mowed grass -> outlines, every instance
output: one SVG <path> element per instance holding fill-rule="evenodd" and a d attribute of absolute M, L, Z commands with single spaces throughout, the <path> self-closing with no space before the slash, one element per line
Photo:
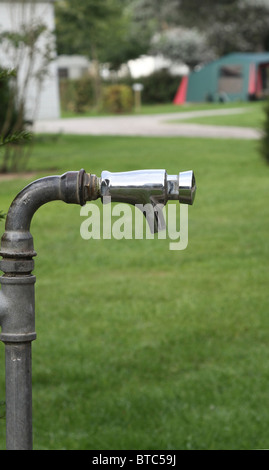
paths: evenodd
<path fill-rule="evenodd" d="M 237 103 L 237 108 L 242 108 L 242 112 L 240 113 L 225 115 L 208 116 L 187 118 L 183 121 L 184 120 L 170 120 L 169 122 L 173 123 L 177 122 L 180 123 L 184 122 L 207 125 L 245 127 L 261 129 L 263 128 L 265 117 L 264 109 L 265 105 L 264 100 L 259 102 L 247 103 Z M 222 106 L 219 103 L 218 109 L 230 109 L 232 110 L 235 106 L 229 103 Z M 215 104 L 201 109 L 208 110 L 213 110 L 216 108 Z M 193 106 L 188 110 L 200 110 Z M 187 111 L 186 106 L 183 110 Z"/>
<path fill-rule="evenodd" d="M 36 288 L 36 322 L 37 340 L 33 342 L 33 424 L 35 449 L 112 449 L 116 450 L 223 449 L 244 449 L 269 448 L 269 410 L 268 401 L 269 379 L 269 299 L 268 292 L 269 226 L 268 207 L 269 169 L 258 154 L 258 142 L 216 139 L 88 137 L 61 136 L 57 138 L 43 137 L 42 141 L 36 143 L 28 168 L 39 173 L 26 178 L 0 182 L 0 209 L 7 211 L 12 199 L 23 186 L 40 175 L 56 173 L 83 168 L 98 175 L 102 170 L 121 171 L 148 168 L 165 168 L 170 174 L 189 169 L 195 170 L 198 188 L 194 206 L 189 208 L 189 244 L 185 251 L 169 251 L 170 240 L 113 240 L 83 240 L 80 235 L 80 207 L 57 202 L 49 203 L 38 210 L 33 219 L 31 229 L 38 255 L 35 262 Z M 1 343 L 0 402 L 4 400 L 4 347 Z M 0 448 L 5 449 L 5 419 L 0 419 Z"/>
<path fill-rule="evenodd" d="M 143 95 L 142 98 L 142 106 L 138 109 L 134 109 L 129 113 L 125 114 L 145 115 L 164 114 L 182 113 L 192 111 L 210 110 L 221 109 L 245 108 L 249 110 L 255 111 L 255 108 L 259 111 L 264 102 L 249 102 L 233 101 L 222 103 L 219 102 L 209 103 L 204 102 L 200 103 L 194 103 L 188 102 L 181 105 L 176 105 L 172 103 L 146 104 L 143 103 Z M 73 111 L 69 111 L 61 110 L 61 118 L 88 117 L 94 117 L 112 115 L 114 114 L 107 112 L 103 110 L 98 111 L 98 110 L 93 108 L 93 109 L 86 111 L 83 113 L 77 113 Z"/>

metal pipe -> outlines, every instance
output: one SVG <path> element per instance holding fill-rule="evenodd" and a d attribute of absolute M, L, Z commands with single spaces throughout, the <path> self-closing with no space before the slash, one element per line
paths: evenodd
<path fill-rule="evenodd" d="M 49 201 L 61 200 L 67 203 L 85 204 L 84 190 L 86 181 L 91 179 L 90 175 L 86 176 L 85 171 L 68 172 L 61 176 L 53 176 L 40 179 L 30 184 L 19 193 L 11 205 L 6 219 L 5 232 L 1 241 L 1 249 L 0 253 L 3 258 L 0 264 L 0 269 L 5 273 L 0 279 L 2 288 L 0 294 L 0 323 L 2 328 L 0 338 L 5 343 L 6 371 L 6 450 L 32 450 L 32 384 L 31 361 L 31 342 L 36 338 L 35 325 L 35 302 L 34 289 L 35 277 L 31 274 L 34 267 L 33 258 L 36 254 L 34 250 L 33 238 L 29 231 L 32 218 L 38 208 Z"/>
<path fill-rule="evenodd" d="M 31 341 L 18 343 L 5 343 L 5 357 L 6 379 L 6 427 L 7 431 L 6 436 L 6 448 L 9 450 L 31 450 L 33 445 L 32 432 L 32 378 Z"/>
<path fill-rule="evenodd" d="M 35 324 L 35 294 L 34 290 L 35 278 L 32 274 L 34 263 L 33 257 L 36 255 L 30 228 L 32 218 L 37 209 L 45 203 L 55 200 L 61 200 L 67 203 L 84 205 L 88 201 L 101 197 L 104 203 L 105 196 L 110 196 L 112 201 L 139 204 L 151 203 L 153 210 L 159 204 L 165 204 L 170 199 L 176 199 L 192 205 L 196 188 L 193 172 L 183 172 L 176 176 L 168 176 L 164 170 L 147 170 L 135 172 L 115 173 L 103 172 L 100 178 L 81 170 L 67 173 L 60 176 L 53 176 L 42 178 L 26 186 L 17 196 L 12 203 L 8 212 L 4 233 L 1 240 L 1 254 L 0 269 L 5 273 L 0 278 L 1 287 L 0 296 L 0 319 L 1 331 L 0 340 L 5 343 L 6 370 L 6 445 L 8 450 L 32 450 L 32 384 L 31 361 L 31 342 L 36 339 Z M 158 230 L 161 226 L 154 224 L 154 230 Z"/>

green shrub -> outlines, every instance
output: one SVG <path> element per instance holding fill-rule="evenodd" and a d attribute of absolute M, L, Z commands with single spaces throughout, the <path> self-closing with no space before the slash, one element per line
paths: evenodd
<path fill-rule="evenodd" d="M 10 86 L 10 77 L 7 75 L 5 70 L 0 69 L 0 135 L 4 138 L 11 132 L 17 118 L 17 113 L 15 108 L 13 92 Z"/>
<path fill-rule="evenodd" d="M 148 76 L 137 78 L 139 79 L 134 79 L 131 77 L 126 77 L 117 81 L 118 84 L 125 84 L 132 88 L 134 83 L 138 82 L 143 85 L 143 90 L 141 96 L 142 104 L 156 104 L 167 103 L 172 102 L 174 98 L 181 80 L 181 76 L 171 75 L 166 69 L 162 69 L 164 70 L 157 71 Z"/>
<path fill-rule="evenodd" d="M 165 103 L 172 102 L 177 90 L 180 83 L 181 78 L 177 76 L 172 76 L 169 72 L 165 70 L 154 72 L 154 73 L 148 76 L 138 80 L 144 86 L 142 94 L 142 103 L 147 104 L 152 104 Z"/>
<path fill-rule="evenodd" d="M 25 110 L 23 102 L 18 104 L 18 97 L 16 90 L 11 81 L 12 77 L 16 77 L 16 71 L 0 69 L 0 173 L 5 173 L 11 171 L 16 171 L 25 168 L 30 152 L 30 147 L 25 145 L 31 138 L 31 133 L 24 129 L 27 123 L 25 119 Z M 4 218 L 2 214 L 0 214 L 0 218 Z"/>
<path fill-rule="evenodd" d="M 68 79 L 60 81 L 60 94 L 61 106 L 64 111 L 74 111 L 78 113 L 82 113 L 90 109 L 93 104 L 94 100 L 94 90 L 93 83 L 91 77 L 87 76 L 81 78 L 76 80 L 72 80 Z"/>
<path fill-rule="evenodd" d="M 93 105 L 94 99 L 94 89 L 92 80 L 88 77 L 82 77 L 82 78 L 76 81 L 75 84 L 75 95 L 74 108 L 75 112 L 80 113 L 82 113 L 86 111 Z"/>
<path fill-rule="evenodd" d="M 264 110 L 264 116 L 265 114 L 263 125 L 263 135 L 261 139 L 261 152 L 262 156 L 267 164 L 269 165 L 269 99 L 267 99 L 265 103 Z"/>
<path fill-rule="evenodd" d="M 115 85 L 111 85 L 105 88 L 103 94 L 103 106 L 105 110 L 116 114 L 120 113 L 129 112 L 133 109 L 133 93 L 131 87 L 121 84 L 117 84 Z"/>
<path fill-rule="evenodd" d="M 142 104 L 159 104 L 172 102 L 176 93 L 182 77 L 172 75 L 166 70 L 160 70 L 148 76 L 137 79 L 130 77 L 121 78 L 116 81 L 106 80 L 102 82 L 103 106 L 105 110 L 114 113 L 130 112 L 133 107 L 133 92 L 132 87 L 134 83 L 139 82 L 144 86 L 141 95 Z M 81 114 L 95 106 L 94 89 L 93 79 L 88 76 L 77 80 L 64 79 L 60 81 L 60 92 L 61 106 L 63 111 L 73 111 Z"/>
<path fill-rule="evenodd" d="M 61 79 L 59 85 L 60 97 L 61 107 L 63 111 L 73 111 L 74 109 L 75 95 L 75 84 L 74 80 L 65 79 Z"/>

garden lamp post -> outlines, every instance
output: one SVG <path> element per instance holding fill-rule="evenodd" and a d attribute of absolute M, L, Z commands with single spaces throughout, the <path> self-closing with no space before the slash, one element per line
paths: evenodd
<path fill-rule="evenodd" d="M 139 83 L 134 83 L 132 88 L 133 88 L 134 93 L 135 105 L 135 109 L 136 111 L 140 111 L 141 107 L 141 94 L 144 88 L 143 84 Z"/>

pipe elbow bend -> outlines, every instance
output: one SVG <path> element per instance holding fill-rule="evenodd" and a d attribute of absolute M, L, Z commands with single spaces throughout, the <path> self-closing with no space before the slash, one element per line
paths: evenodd
<path fill-rule="evenodd" d="M 2 238 L 0 255 L 5 258 L 31 258 L 36 255 L 33 246 L 33 239 L 30 233 L 30 228 L 32 217 L 39 207 L 51 201 L 57 200 L 61 200 L 68 203 L 84 205 L 84 186 L 85 170 L 67 172 L 60 176 L 50 176 L 39 179 L 26 186 L 16 197 L 13 201 L 9 209 L 6 220 L 5 232 Z"/>

